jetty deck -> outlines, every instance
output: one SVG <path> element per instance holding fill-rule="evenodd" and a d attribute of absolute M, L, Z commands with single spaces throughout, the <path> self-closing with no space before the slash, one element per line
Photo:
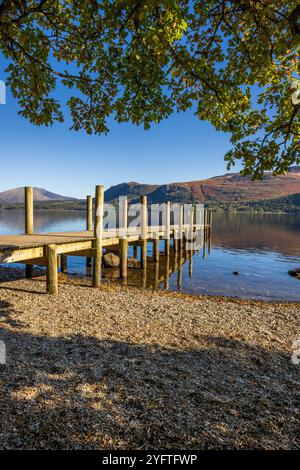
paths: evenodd
<path fill-rule="evenodd" d="M 16 235 L 0 235 L 0 264 L 17 263 L 26 263 L 26 277 L 32 277 L 34 265 L 47 266 L 47 289 L 50 294 L 56 294 L 58 290 L 58 278 L 57 274 L 59 265 L 62 271 L 66 271 L 67 261 L 67 256 L 83 256 L 91 266 L 93 261 L 93 287 L 99 287 L 101 283 L 101 264 L 103 248 L 118 250 L 120 255 L 120 278 L 127 279 L 128 249 L 129 244 L 141 246 L 141 267 L 146 269 L 147 261 L 147 245 L 148 241 L 153 241 L 153 258 L 158 264 L 159 260 L 159 243 L 160 239 L 165 239 L 165 253 L 167 257 L 170 250 L 170 240 L 173 239 L 173 246 L 175 251 L 182 249 L 188 238 L 186 233 L 190 234 L 197 230 L 210 231 L 211 219 L 208 213 L 204 211 L 203 224 L 195 224 L 192 213 L 188 224 L 184 224 L 183 211 L 180 211 L 180 219 L 178 224 L 170 225 L 170 203 L 166 203 L 165 220 L 164 225 L 148 226 L 147 200 L 146 196 L 141 196 L 141 221 L 138 227 L 128 227 L 128 212 L 127 199 L 123 199 L 123 218 L 119 227 L 114 229 L 103 229 L 104 191 L 103 186 L 96 186 L 94 217 L 94 224 L 92 215 L 93 207 L 91 195 L 87 197 L 87 230 L 78 232 L 34 233 L 33 210 L 33 190 L 29 187 L 25 187 L 25 233 Z"/>

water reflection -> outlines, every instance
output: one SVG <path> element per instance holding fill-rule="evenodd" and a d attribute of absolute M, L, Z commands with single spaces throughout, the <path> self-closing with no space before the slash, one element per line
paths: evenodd
<path fill-rule="evenodd" d="M 213 219 L 213 243 L 218 246 L 237 249 L 277 252 L 290 255 L 300 256 L 300 214 L 248 214 L 232 213 L 215 213 Z"/>
<path fill-rule="evenodd" d="M 139 262 L 136 267 L 132 267 L 128 269 L 126 284 L 130 286 L 152 289 L 164 289 L 169 290 L 170 286 L 169 286 L 171 277 L 177 276 L 177 286 L 180 291 L 182 284 L 182 278 L 183 266 L 187 263 L 189 268 L 188 270 L 190 279 L 193 274 L 193 257 L 194 251 L 186 250 L 174 251 L 174 246 L 171 246 L 167 256 L 165 250 L 164 241 L 160 241 L 160 250 L 158 262 L 154 260 L 154 252 L 152 247 L 148 250 L 147 257 L 147 268 L 141 268 L 140 257 L 137 258 Z M 119 280 L 119 268 L 103 268 L 102 273 L 103 278 L 107 280 L 112 280 L 124 284 L 124 281 Z M 129 255 L 134 256 L 134 247 L 129 247 Z M 92 273 L 86 269 L 86 273 L 89 277 Z"/>

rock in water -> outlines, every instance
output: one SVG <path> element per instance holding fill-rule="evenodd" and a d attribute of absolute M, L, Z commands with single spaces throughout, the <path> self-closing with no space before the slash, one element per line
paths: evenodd
<path fill-rule="evenodd" d="M 118 267 L 120 264 L 120 257 L 115 254 L 110 252 L 103 255 L 103 263 L 105 267 Z"/>
<path fill-rule="evenodd" d="M 289 270 L 288 273 L 289 275 L 297 278 L 300 279 L 300 268 L 294 268 L 296 269 Z"/>

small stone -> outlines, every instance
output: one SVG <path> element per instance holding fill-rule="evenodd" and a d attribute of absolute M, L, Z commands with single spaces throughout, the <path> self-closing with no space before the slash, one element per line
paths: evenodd
<path fill-rule="evenodd" d="M 139 264 L 138 260 L 134 257 L 128 257 L 128 266 L 133 267 L 137 266 Z"/>
<path fill-rule="evenodd" d="M 239 275 L 239 272 L 237 271 L 233 271 L 234 276 L 235 275 Z"/>

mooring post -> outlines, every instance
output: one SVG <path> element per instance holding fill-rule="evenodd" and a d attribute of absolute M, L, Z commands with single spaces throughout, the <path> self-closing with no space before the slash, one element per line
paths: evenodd
<path fill-rule="evenodd" d="M 212 222 L 212 211 L 209 211 L 209 238 L 211 234 Z"/>
<path fill-rule="evenodd" d="M 177 229 L 174 228 L 173 243 L 173 249 L 175 253 L 175 255 L 178 251 L 178 233 Z"/>
<path fill-rule="evenodd" d="M 147 262 L 147 234 L 148 230 L 147 228 L 148 224 L 147 203 L 147 196 L 143 194 L 140 198 L 140 203 L 141 211 L 140 215 L 141 219 L 141 267 L 145 269 Z"/>
<path fill-rule="evenodd" d="M 180 257 L 180 260 L 178 270 L 177 285 L 179 289 L 182 287 L 182 260 Z"/>
<path fill-rule="evenodd" d="M 154 281 L 154 289 L 157 289 L 159 286 L 159 262 L 156 262 L 155 264 Z"/>
<path fill-rule="evenodd" d="M 193 272 L 193 259 L 192 252 L 190 253 L 189 264 L 189 276 L 191 279 Z"/>
<path fill-rule="evenodd" d="M 178 239 L 179 245 L 179 250 L 183 249 L 182 248 L 183 242 L 183 204 L 180 204 L 179 207 L 179 235 Z"/>
<path fill-rule="evenodd" d="M 206 254 L 206 230 L 207 216 L 207 212 L 205 208 L 204 210 L 204 220 L 203 237 L 203 258 L 205 258 Z"/>
<path fill-rule="evenodd" d="M 104 197 L 104 187 L 101 185 L 97 185 L 95 189 L 95 205 L 94 228 L 94 235 L 95 239 L 93 243 L 93 246 L 96 251 L 93 262 L 93 287 L 99 288 L 101 284 L 101 274 L 102 252 L 103 223 Z"/>
<path fill-rule="evenodd" d="M 25 233 L 28 234 L 33 234 L 34 232 L 33 211 L 33 188 L 31 187 L 25 187 Z"/>
<path fill-rule="evenodd" d="M 164 213 L 165 217 L 164 223 L 165 227 L 165 256 L 169 257 L 170 253 L 170 203 L 171 202 L 167 201 L 164 208 L 165 209 Z"/>
<path fill-rule="evenodd" d="M 194 246 L 194 219 L 195 209 L 193 204 L 191 208 L 190 219 L 190 239 L 189 241 L 191 254 Z"/>
<path fill-rule="evenodd" d="M 86 198 L 86 230 L 88 231 L 92 231 L 93 229 L 93 213 L 92 215 L 93 207 L 93 199 L 91 195 L 87 195 Z"/>
<path fill-rule="evenodd" d="M 160 241 L 159 237 L 159 233 L 157 231 L 155 234 L 154 232 L 153 247 L 153 254 L 154 262 L 157 263 L 159 262 L 159 241 Z"/>
<path fill-rule="evenodd" d="M 164 286 L 167 291 L 169 289 L 169 285 L 170 269 L 170 258 L 171 257 L 167 256 L 165 262 L 165 279 Z"/>
<path fill-rule="evenodd" d="M 57 250 L 56 245 L 51 244 L 46 247 L 47 269 L 47 289 L 48 293 L 52 295 L 56 295 L 58 292 L 58 273 L 57 258 L 58 260 L 57 254 Z"/>
<path fill-rule="evenodd" d="M 66 273 L 67 271 L 67 256 L 65 255 L 60 255 L 60 268 L 62 273 Z"/>
<path fill-rule="evenodd" d="M 26 187 L 24 188 L 25 196 L 25 234 L 29 235 L 34 233 L 33 207 L 33 188 L 31 187 Z M 34 266 L 29 264 L 26 264 L 25 270 L 25 274 L 26 278 L 33 278 Z"/>
<path fill-rule="evenodd" d="M 119 231 L 120 235 L 119 242 L 120 269 L 120 279 L 127 279 L 128 251 L 128 241 L 127 237 L 128 217 L 128 204 L 127 197 L 120 198 L 119 207 L 120 221 L 119 219 Z"/>
<path fill-rule="evenodd" d="M 92 197 L 91 195 L 87 195 L 86 198 L 86 230 L 88 231 L 92 231 L 93 229 L 93 217 L 92 213 L 93 207 L 93 202 Z M 86 267 L 89 268 L 92 266 L 92 258 L 88 257 L 86 259 Z"/>

